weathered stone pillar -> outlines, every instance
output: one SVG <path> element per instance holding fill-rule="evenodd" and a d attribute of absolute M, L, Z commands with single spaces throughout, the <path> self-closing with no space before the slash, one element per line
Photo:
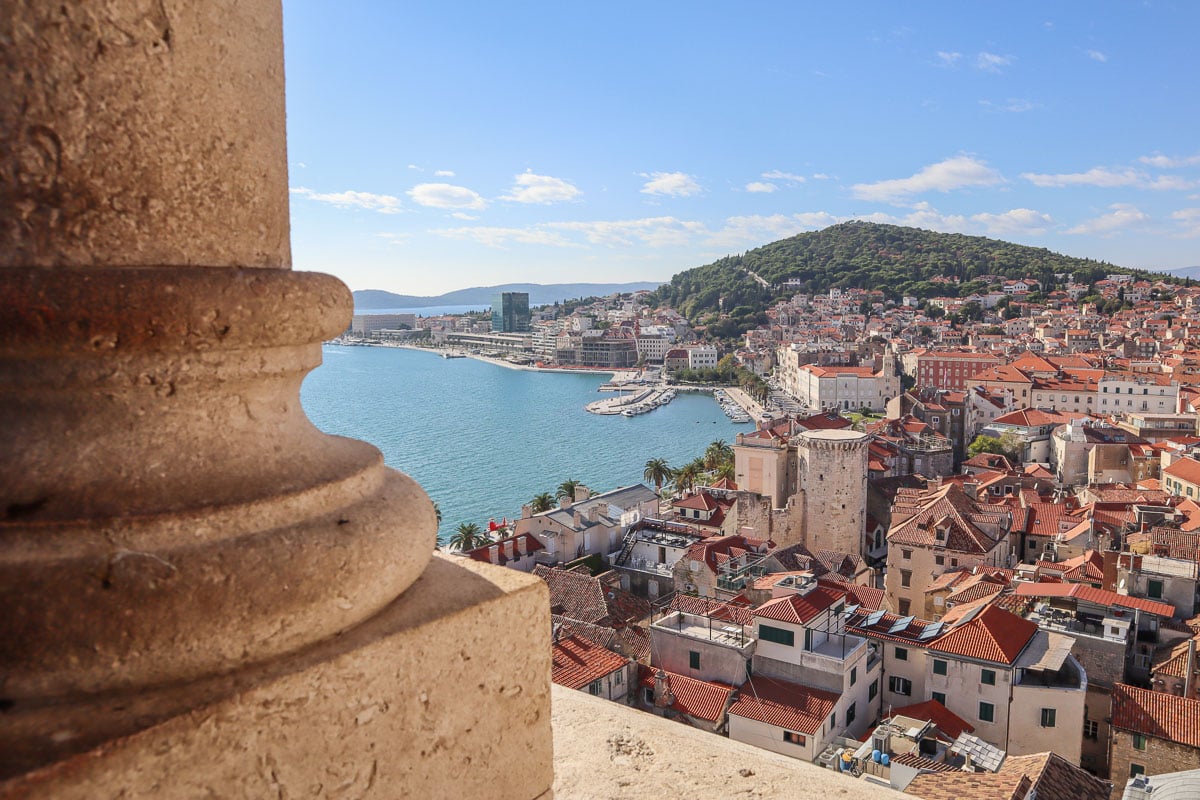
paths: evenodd
<path fill-rule="evenodd" d="M 348 290 L 333 277 L 290 271 L 281 23 L 279 0 L 32 0 L 0 9 L 0 553 L 0 780 L 0 795 L 56 795 L 109 791 L 260 796 L 286 784 L 319 796 L 358 781 L 384 796 L 454 794 L 468 785 L 451 781 L 450 758 L 482 711 L 519 719 L 535 711 L 525 730 L 496 734 L 487 752 L 506 760 L 544 744 L 544 769 L 521 769 L 507 796 L 533 797 L 549 786 L 548 650 L 537 585 L 443 562 L 407 594 L 429 562 L 435 532 L 432 505 L 412 480 L 385 467 L 375 447 L 316 431 L 299 407 L 299 383 L 320 362 L 322 341 L 346 328 L 352 307 Z M 521 605 L 499 663 L 486 663 L 490 644 L 479 621 L 503 631 L 504 603 Z M 504 670 L 509 696 L 496 701 L 485 671 Z M 454 647 L 422 645 L 432 627 L 457 640 Z M 421 749 L 434 718 L 439 740 Z M 440 582 L 462 585 L 447 596 Z"/>

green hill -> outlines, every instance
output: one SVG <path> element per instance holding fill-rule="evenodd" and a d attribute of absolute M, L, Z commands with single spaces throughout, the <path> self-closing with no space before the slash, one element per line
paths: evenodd
<path fill-rule="evenodd" d="M 1077 282 L 1090 283 L 1114 272 L 1133 273 L 1156 279 L 1172 279 L 1160 273 L 1148 273 L 983 237 L 941 233 L 913 228 L 862 222 L 848 222 L 799 235 L 679 273 L 655 292 L 654 298 L 696 321 L 720 310 L 748 318 L 758 315 L 773 302 L 799 292 L 820 293 L 836 287 L 879 290 L 896 302 L 902 297 L 963 296 L 987 290 L 996 281 L 980 280 L 981 276 L 1037 279 L 1047 291 L 1063 285 L 1054 275 L 1073 273 Z M 932 283 L 931 279 L 937 277 L 958 278 L 958 283 Z M 769 285 L 763 286 L 747 273 L 755 273 Z M 784 281 L 799 280 L 799 285 L 784 287 Z"/>

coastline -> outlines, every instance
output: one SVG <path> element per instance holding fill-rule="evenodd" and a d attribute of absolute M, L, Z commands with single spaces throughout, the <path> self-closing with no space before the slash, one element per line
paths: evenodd
<path fill-rule="evenodd" d="M 501 359 L 497 359 L 482 355 L 459 351 L 451 351 L 461 353 L 462 356 L 513 370 L 549 373 L 562 373 L 608 375 L 614 378 L 629 370 L 619 370 L 581 367 L 551 367 L 515 364 Z M 366 347 L 375 347 L 412 350 L 426 352 L 440 356 L 446 351 L 442 348 L 426 347 L 402 343 L 346 342 L 329 341 L 324 343 L 341 346 Z"/>

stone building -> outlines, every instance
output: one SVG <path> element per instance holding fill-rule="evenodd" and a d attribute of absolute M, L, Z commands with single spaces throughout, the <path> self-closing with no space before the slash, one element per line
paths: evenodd
<path fill-rule="evenodd" d="M 1200 701 L 1147 690 L 1124 684 L 1118 684 L 1113 688 L 1111 730 L 1109 744 L 1109 758 L 1114 786 L 1113 799 L 1120 798 L 1125 779 L 1141 775 L 1156 775 L 1200 768 Z"/>
<path fill-rule="evenodd" d="M 798 483 L 803 495 L 805 541 L 810 550 L 829 550 L 857 555 L 863 553 L 867 494 L 867 456 L 869 437 L 863 433 L 847 430 L 815 430 L 802 432 L 798 438 Z"/>

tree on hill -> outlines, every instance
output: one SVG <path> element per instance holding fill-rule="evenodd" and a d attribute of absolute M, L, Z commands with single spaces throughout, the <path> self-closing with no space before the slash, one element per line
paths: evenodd
<path fill-rule="evenodd" d="M 1024 447 L 1016 435 L 1010 432 L 1006 432 L 1000 437 L 994 437 L 983 435 L 978 436 L 968 445 L 968 456 L 973 457 L 983 453 L 990 453 L 1003 455 L 1014 465 L 1021 465 Z"/>
<path fill-rule="evenodd" d="M 549 493 L 540 493 L 531 500 L 530 506 L 533 513 L 542 513 L 550 510 L 554 507 L 555 499 L 553 495 Z"/>

